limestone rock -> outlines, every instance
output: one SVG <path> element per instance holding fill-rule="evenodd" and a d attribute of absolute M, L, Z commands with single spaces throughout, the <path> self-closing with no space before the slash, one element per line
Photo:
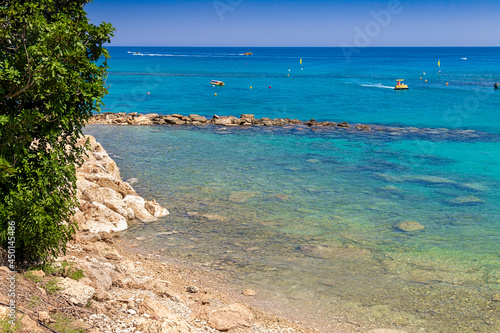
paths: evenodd
<path fill-rule="evenodd" d="M 151 214 L 150 213 L 146 208 L 146 202 L 143 198 L 136 195 L 127 195 L 123 200 L 129 208 L 131 208 L 134 212 L 136 218 L 139 219 L 144 222 L 152 222 L 157 220 L 157 218 Z"/>
<path fill-rule="evenodd" d="M 124 217 L 129 220 L 129 219 L 133 219 L 135 218 L 135 214 L 133 210 L 134 209 L 129 208 L 125 202 L 123 200 L 119 199 L 110 198 L 106 198 L 103 203 L 104 205 L 120 215 Z"/>
<path fill-rule="evenodd" d="M 134 119 L 135 124 L 140 125 L 151 125 L 153 124 L 152 120 L 148 117 L 144 116 L 139 116 Z"/>
<path fill-rule="evenodd" d="M 240 117 L 240 118 L 245 120 L 251 123 L 254 118 L 255 120 L 255 116 L 252 114 L 242 114 Z"/>
<path fill-rule="evenodd" d="M 74 304 L 78 306 L 84 307 L 88 302 L 95 294 L 95 289 L 82 283 L 81 283 L 69 278 L 58 278 L 59 285 L 62 289 L 60 292 L 63 298 Z"/>
<path fill-rule="evenodd" d="M 190 114 L 189 117 L 190 119 L 191 117 L 192 121 L 197 121 L 201 123 L 203 123 L 207 122 L 207 121 L 206 117 L 195 114 Z"/>
<path fill-rule="evenodd" d="M 92 233 L 107 232 L 113 232 L 122 231 L 127 228 L 127 223 L 125 218 L 102 204 L 97 202 L 87 202 L 82 205 L 80 205 L 85 221 L 82 227 L 83 231 L 87 230 Z"/>
<path fill-rule="evenodd" d="M 95 201 L 100 203 L 104 203 L 106 199 L 114 199 L 121 200 L 122 196 L 115 191 L 109 188 L 105 187 L 91 187 L 84 190 L 82 191 L 84 195 L 88 198 L 88 201 Z"/>
<path fill-rule="evenodd" d="M 230 125 L 234 123 L 233 120 L 234 117 L 230 117 L 222 116 L 218 118 L 213 118 L 212 120 L 215 125 Z"/>
<path fill-rule="evenodd" d="M 98 290 L 100 289 L 106 291 L 110 289 L 112 285 L 112 280 L 110 276 L 110 270 L 100 265 L 93 263 L 82 261 L 79 264 L 85 272 L 89 278 L 96 286 Z"/>
<path fill-rule="evenodd" d="M 112 285 L 121 288 L 133 288 L 135 285 L 135 279 L 128 274 L 121 273 L 114 271 L 110 273 L 110 276 L 112 280 Z"/>
<path fill-rule="evenodd" d="M 170 314 L 168 318 L 165 318 L 161 320 L 153 322 L 151 325 L 146 328 L 145 333 L 162 333 L 166 332 L 173 333 L 193 333 L 198 331 L 189 325 L 189 323 L 183 318 L 177 315 Z"/>
<path fill-rule="evenodd" d="M 108 292 L 102 289 L 100 289 L 98 288 L 94 296 L 95 300 L 96 300 L 99 302 L 103 302 L 111 300 L 113 298 L 111 294 Z"/>
<path fill-rule="evenodd" d="M 248 296 L 256 296 L 256 292 L 254 290 L 250 289 L 244 289 L 242 293 L 243 295 Z"/>
<path fill-rule="evenodd" d="M 51 323 L 52 323 L 56 322 L 50 317 L 49 313 L 45 311 L 42 311 L 38 313 L 38 320 L 44 324 L 47 325 Z"/>
<path fill-rule="evenodd" d="M 46 274 L 41 270 L 33 270 L 35 271 L 30 271 L 30 274 L 33 276 L 41 278 L 45 277 Z"/>
<path fill-rule="evenodd" d="M 78 169 L 77 176 L 77 180 L 76 184 L 78 189 L 79 190 L 83 193 L 82 194 L 87 190 L 91 188 L 95 188 L 99 186 L 93 182 L 86 180 L 84 175 L 80 170 L 82 169 Z"/>
<path fill-rule="evenodd" d="M 149 315 L 154 319 L 159 319 L 167 317 L 170 313 L 170 311 L 163 304 L 148 297 L 147 297 L 140 303 L 139 304 L 139 312 L 143 314 L 146 313 Z"/>
<path fill-rule="evenodd" d="M 153 216 L 159 218 L 159 217 L 163 217 L 169 214 L 168 210 L 162 207 L 153 199 L 153 200 L 145 202 L 145 207 L 148 212 Z"/>
<path fill-rule="evenodd" d="M 199 288 L 193 285 L 190 285 L 186 287 L 186 291 L 190 293 L 197 293 L 199 292 Z"/>
<path fill-rule="evenodd" d="M 394 229 L 404 232 L 409 232 L 421 230 L 425 228 L 424 226 L 417 222 L 411 221 L 407 221 L 399 223 L 395 225 L 394 224 Z"/>
<path fill-rule="evenodd" d="M 220 308 L 212 313 L 209 318 L 208 323 L 211 327 L 220 331 L 227 331 L 239 327 L 251 327 L 254 320 L 254 317 L 250 310 L 244 306 L 240 304 L 235 303 Z"/>
<path fill-rule="evenodd" d="M 180 125 L 185 124 L 185 121 L 182 120 L 176 117 L 171 116 L 167 116 L 165 117 L 164 118 L 165 122 L 169 124 L 176 125 Z"/>
<path fill-rule="evenodd" d="M 90 174 L 91 175 L 96 175 L 98 174 L 107 175 L 106 170 L 101 164 L 94 160 L 87 160 L 83 165 L 78 168 L 78 173 L 82 175 L 87 180 L 93 181 L 93 179 L 89 179 Z"/>
<path fill-rule="evenodd" d="M 119 193 L 124 197 L 128 195 L 137 195 L 135 191 L 130 184 L 127 183 L 119 179 L 117 179 L 109 175 L 103 175 L 105 176 L 98 177 L 97 182 L 98 185 L 109 188 Z"/>

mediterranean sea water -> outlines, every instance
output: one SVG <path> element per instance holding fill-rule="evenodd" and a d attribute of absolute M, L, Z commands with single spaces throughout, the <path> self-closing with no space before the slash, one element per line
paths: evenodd
<path fill-rule="evenodd" d="M 104 111 L 170 114 L 230 115 L 251 114 L 262 117 L 374 124 L 405 127 L 405 132 L 369 132 L 329 129 L 252 127 L 243 129 L 215 126 L 133 126 L 89 125 L 84 132 L 94 135 L 120 166 L 123 179 L 138 178 L 134 186 L 139 193 L 167 207 L 172 214 L 153 223 L 132 222 L 123 236 L 144 251 L 181 259 L 201 269 L 224 274 L 238 291 L 248 287 L 258 292 L 251 303 L 330 333 L 340 322 L 359 332 L 371 328 L 395 328 L 410 332 L 500 332 L 500 92 L 492 88 L 495 82 L 500 83 L 500 48 L 364 48 L 346 58 L 341 48 L 171 48 L 111 47 L 109 90 Z M 396 227 L 403 222 L 417 222 L 423 229 L 405 232 Z M 404 79 L 410 90 L 394 91 L 395 79 Z M 213 79 L 225 81 L 225 87 L 213 87 L 208 83 Z"/>

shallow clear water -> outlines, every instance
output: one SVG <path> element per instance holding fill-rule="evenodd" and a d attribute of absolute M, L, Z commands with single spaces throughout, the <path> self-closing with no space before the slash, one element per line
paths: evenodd
<path fill-rule="evenodd" d="M 123 236 L 146 251 L 184 259 L 196 266 L 228 275 L 236 290 L 251 288 L 258 292 L 255 302 L 268 309 L 325 330 L 339 321 L 367 327 L 402 328 L 409 332 L 500 332 L 500 302 L 494 301 L 500 293 L 500 116 L 500 96 L 491 85 L 500 78 L 498 48 L 452 48 L 368 49 L 348 62 L 338 49 L 256 49 L 250 58 L 237 55 L 249 50 L 196 48 L 113 48 L 107 111 L 120 112 L 238 115 L 244 113 L 267 116 L 437 128 L 429 130 L 354 132 L 339 129 L 279 128 L 239 128 L 171 126 L 128 127 L 96 125 L 86 127 L 86 133 L 94 135 L 118 163 L 124 179 L 139 178 L 134 186 L 141 195 L 153 198 L 169 209 L 170 215 L 154 223 L 133 223 Z M 426 228 L 411 232 L 398 231 L 394 226 L 405 221 L 417 222 Z M 397 78 L 405 78 L 411 89 L 400 93 L 389 89 Z M 209 79 L 223 79 L 225 88 L 208 86 Z M 437 74 L 437 59 L 441 59 L 441 75 Z M 129 50 L 143 52 L 142 56 L 125 53 Z M 297 59 L 303 58 L 303 71 Z"/>
<path fill-rule="evenodd" d="M 229 272 L 235 283 L 258 290 L 271 298 L 276 295 L 290 303 L 285 306 L 296 308 L 307 318 L 321 310 L 321 318 L 316 319 L 323 327 L 336 318 L 351 318 L 365 322 L 374 320 L 386 325 L 401 325 L 416 329 L 445 332 L 478 330 L 488 332 L 498 324 L 497 309 L 491 299 L 499 291 L 500 265 L 498 242 L 500 238 L 498 215 L 500 182 L 496 172 L 489 177 L 480 171 L 496 170 L 500 161 L 474 151 L 479 148 L 484 151 L 494 150 L 498 142 L 449 142 L 429 141 L 433 153 L 419 151 L 412 139 L 346 133 L 288 129 L 235 129 L 155 126 L 147 127 L 127 127 L 95 125 L 87 127 L 86 132 L 95 136 L 118 162 L 124 178 L 135 177 L 140 180 L 134 187 L 143 195 L 156 199 L 170 210 L 171 215 L 155 223 L 132 225 L 125 235 L 130 238 L 148 237 L 140 242 L 141 247 L 164 255 L 182 257 L 211 268 Z M 303 244 L 314 244 L 336 249 L 323 259 L 298 249 Z M 424 230 L 406 233 L 395 230 L 393 225 L 405 221 L 415 221 L 425 226 Z M 460 204 L 457 198 L 476 198 Z M 464 150 L 468 154 L 453 154 Z"/>

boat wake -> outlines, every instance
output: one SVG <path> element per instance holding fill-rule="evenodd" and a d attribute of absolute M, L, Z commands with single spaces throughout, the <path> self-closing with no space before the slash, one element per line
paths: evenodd
<path fill-rule="evenodd" d="M 157 53 L 149 53 L 133 52 L 129 51 L 126 53 L 131 53 L 132 55 L 136 55 L 154 57 L 184 57 L 205 58 L 214 58 L 233 57 L 239 55 L 237 54 L 179 54 Z"/>
<path fill-rule="evenodd" d="M 394 89 L 394 86 L 386 86 L 380 83 L 376 83 L 378 84 L 361 84 L 361 86 L 366 87 L 380 88 L 389 89 Z"/>

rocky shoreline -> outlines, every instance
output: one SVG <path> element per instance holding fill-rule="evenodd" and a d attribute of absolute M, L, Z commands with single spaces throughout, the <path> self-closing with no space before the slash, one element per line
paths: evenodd
<path fill-rule="evenodd" d="M 67 247 L 67 253 L 42 270 L 16 272 L 16 304 L 19 311 L 17 327 L 12 332 L 40 333 L 45 332 L 133 333 L 154 333 L 169 332 L 178 333 L 219 332 L 242 333 L 306 333 L 318 331 L 259 310 L 214 289 L 215 285 L 220 290 L 224 283 L 202 272 L 195 271 L 175 264 L 162 262 L 159 256 L 137 254 L 125 245 L 118 232 L 126 229 L 129 223 L 147 223 L 168 215 L 168 211 L 153 200 L 147 200 L 139 196 L 130 184 L 121 179 L 119 169 L 100 144 L 92 137 L 81 138 L 81 145 L 88 139 L 90 150 L 83 164 L 77 170 L 77 194 L 80 205 L 74 218 L 79 227 L 79 231 Z M 0 328 L 8 327 L 4 318 L 9 312 L 8 280 L 12 273 L 2 262 L 0 273 Z M 329 328 L 327 332 L 405 333 L 400 330 L 365 327 L 355 322 L 339 322 Z M 308 255 L 325 255 L 316 253 L 323 249 L 305 244 L 301 250 Z M 241 291 L 242 298 L 257 296 L 254 290 L 246 289 Z"/>
<path fill-rule="evenodd" d="M 7 281 L 12 274 L 4 262 L 0 267 L 0 329 L 10 329 L 6 332 L 25 332 L 34 333 L 67 331 L 72 332 L 104 333 L 219 332 L 315 332 L 308 329 L 234 301 L 226 295 L 214 291 L 200 280 L 194 278 L 189 269 L 164 263 L 147 255 L 136 254 L 120 245 L 121 240 L 117 232 L 126 230 L 128 223 L 147 223 L 168 215 L 168 211 L 153 200 L 146 200 L 138 195 L 129 183 L 123 181 L 116 163 L 110 158 L 102 146 L 91 136 L 81 139 L 81 145 L 88 139 L 90 150 L 82 166 L 77 169 L 77 194 L 80 206 L 73 218 L 80 229 L 68 246 L 66 255 L 57 258 L 53 264 L 40 270 L 16 272 L 16 300 L 18 312 L 16 327 L 9 327 L 5 318 L 9 312 L 10 299 Z M 245 295 L 256 295 L 250 290 L 244 290 Z"/>

